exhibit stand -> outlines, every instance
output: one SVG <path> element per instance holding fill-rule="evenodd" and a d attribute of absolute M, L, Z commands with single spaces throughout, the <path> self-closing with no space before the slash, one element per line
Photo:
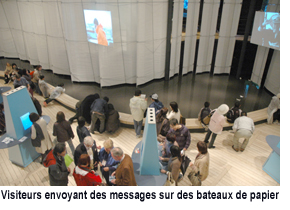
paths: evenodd
<path fill-rule="evenodd" d="M 273 150 L 266 161 L 263 166 L 263 170 L 268 174 L 275 180 L 280 184 L 280 137 L 278 136 L 272 135 L 268 135 L 266 138 L 266 140 L 268 144 Z"/>
<path fill-rule="evenodd" d="M 40 156 L 32 145 L 31 140 L 31 127 L 32 123 L 29 119 L 29 114 L 33 112 L 37 113 L 36 109 L 33 103 L 26 87 L 22 86 L 12 90 L 3 94 L 2 94 L 5 113 L 6 132 L 0 139 L 0 149 L 8 148 L 9 160 L 13 163 L 22 167 L 26 167 L 34 160 Z M 50 116 L 42 116 L 44 120 L 48 123 L 50 120 Z"/>
<path fill-rule="evenodd" d="M 155 108 L 148 108 L 147 115 L 144 128 L 143 137 L 142 141 L 139 142 L 134 149 L 132 154 L 132 158 L 134 169 L 135 178 L 138 186 L 161 186 L 165 183 L 167 176 L 164 174 L 160 173 L 160 168 L 158 152 L 158 146 L 156 126 L 155 115 Z"/>

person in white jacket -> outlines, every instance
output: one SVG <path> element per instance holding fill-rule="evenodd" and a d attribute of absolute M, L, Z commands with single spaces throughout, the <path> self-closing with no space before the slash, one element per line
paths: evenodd
<path fill-rule="evenodd" d="M 271 101 L 268 107 L 267 111 L 268 115 L 267 122 L 268 124 L 272 124 L 275 120 L 279 120 L 277 121 L 280 122 L 280 93 L 279 93 L 275 96 L 273 96 Z"/>
<path fill-rule="evenodd" d="M 134 124 L 134 128 L 136 133 L 136 137 L 138 138 L 141 137 L 141 132 L 143 121 L 144 113 L 147 107 L 147 98 L 142 98 L 141 95 L 141 90 L 136 90 L 135 93 L 134 97 L 130 99 L 129 107 L 133 118 Z"/>
<path fill-rule="evenodd" d="M 241 146 L 240 151 L 243 152 L 247 145 L 253 133 L 255 128 L 253 120 L 251 118 L 247 117 L 247 113 L 246 112 L 242 112 L 241 117 L 237 118 L 234 123 L 233 127 L 233 131 L 235 132 L 233 140 L 233 144 L 232 148 L 237 152 L 239 151 L 239 140 L 240 138 L 244 138 L 243 144 Z"/>

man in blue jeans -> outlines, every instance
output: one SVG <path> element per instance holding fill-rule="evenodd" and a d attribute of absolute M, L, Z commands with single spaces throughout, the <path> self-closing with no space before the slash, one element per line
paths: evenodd
<path fill-rule="evenodd" d="M 95 125 L 98 119 L 100 120 L 100 126 L 99 133 L 103 133 L 105 129 L 105 121 L 106 117 L 105 116 L 108 110 L 107 105 L 109 98 L 107 97 L 102 98 L 104 99 L 99 98 L 94 101 L 91 106 L 91 126 L 90 131 L 93 135 L 95 129 Z"/>
<path fill-rule="evenodd" d="M 130 105 L 129 103 L 131 113 L 133 118 L 134 124 L 134 128 L 136 133 L 136 137 L 139 138 L 141 137 L 141 132 L 143 121 L 144 113 L 147 108 L 147 98 L 145 98 L 141 97 L 141 90 L 136 89 L 135 94 L 130 100 Z"/>

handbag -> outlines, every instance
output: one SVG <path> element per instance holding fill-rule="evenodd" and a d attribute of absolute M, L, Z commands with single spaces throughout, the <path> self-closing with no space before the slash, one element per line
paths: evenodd
<path fill-rule="evenodd" d="M 165 183 L 164 182 L 164 186 L 175 186 L 176 184 L 174 179 L 173 178 L 172 173 L 168 171 L 167 174 L 167 179 Z"/>
<path fill-rule="evenodd" d="M 194 174 L 193 170 L 192 172 L 189 173 L 188 177 L 193 187 L 194 186 L 201 186 L 201 181 L 199 177 L 199 170 L 198 173 Z"/>
<path fill-rule="evenodd" d="M 181 114 L 180 116 L 180 124 L 181 124 L 185 125 L 186 123 L 186 118 L 184 118 Z"/>
<path fill-rule="evenodd" d="M 184 156 L 186 155 L 182 156 L 182 160 L 181 167 L 180 168 L 183 175 L 184 175 L 189 165 L 189 163 L 192 161 L 187 157 L 189 156 Z"/>
<path fill-rule="evenodd" d="M 204 125 L 208 125 L 212 116 L 213 115 L 215 111 L 212 111 L 210 114 L 201 120 Z"/>

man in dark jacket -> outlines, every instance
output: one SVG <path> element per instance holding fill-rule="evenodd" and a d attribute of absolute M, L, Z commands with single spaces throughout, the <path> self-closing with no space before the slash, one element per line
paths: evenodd
<path fill-rule="evenodd" d="M 180 149 L 184 151 L 181 151 L 182 154 L 187 150 L 190 145 L 191 141 L 191 136 L 189 131 L 188 128 L 181 124 L 178 124 L 178 123 L 177 119 L 174 118 L 170 120 L 170 127 L 171 127 L 168 133 L 168 134 L 172 133 L 175 134 L 176 138 L 176 142 L 178 143 Z"/>
<path fill-rule="evenodd" d="M 52 151 L 50 151 L 46 157 L 43 162 L 43 166 L 48 167 L 49 178 L 51 187 L 52 186 L 67 186 L 68 182 L 68 176 L 70 172 L 70 168 L 67 168 L 65 164 L 64 157 L 66 154 L 66 148 L 64 143 L 57 143 L 55 147 Z"/>
<path fill-rule="evenodd" d="M 74 120 L 81 116 L 83 116 L 85 119 L 87 123 L 89 123 L 91 122 L 91 118 L 90 109 L 91 105 L 95 100 L 99 98 L 99 94 L 95 93 L 97 94 L 92 94 L 87 96 L 81 101 L 77 102 L 76 107 L 76 115 L 69 119 L 70 123 L 73 123 Z"/>
<path fill-rule="evenodd" d="M 109 98 L 107 97 L 102 98 L 104 99 L 96 99 L 91 106 L 91 125 L 90 132 L 93 133 L 94 133 L 95 127 L 95 123 L 96 125 L 97 120 L 100 120 L 100 125 L 99 132 L 102 133 L 103 133 L 105 129 L 105 125 L 106 115 L 108 113 L 108 109 L 107 104 L 109 100 Z"/>
<path fill-rule="evenodd" d="M 96 149 L 101 149 L 101 146 L 97 147 L 95 142 L 91 136 L 88 136 L 84 138 L 84 142 L 78 145 L 76 148 L 74 155 L 74 159 L 75 165 L 78 165 L 78 161 L 81 155 L 83 154 L 87 154 L 90 156 L 91 160 L 91 168 L 94 170 L 98 170 L 98 165 L 99 161 L 98 150 Z"/>
<path fill-rule="evenodd" d="M 149 106 L 149 108 L 155 108 L 155 113 L 157 114 L 161 108 L 162 109 L 164 107 L 161 101 L 158 100 L 158 95 L 155 93 L 150 96 L 152 101 L 152 102 Z"/>

